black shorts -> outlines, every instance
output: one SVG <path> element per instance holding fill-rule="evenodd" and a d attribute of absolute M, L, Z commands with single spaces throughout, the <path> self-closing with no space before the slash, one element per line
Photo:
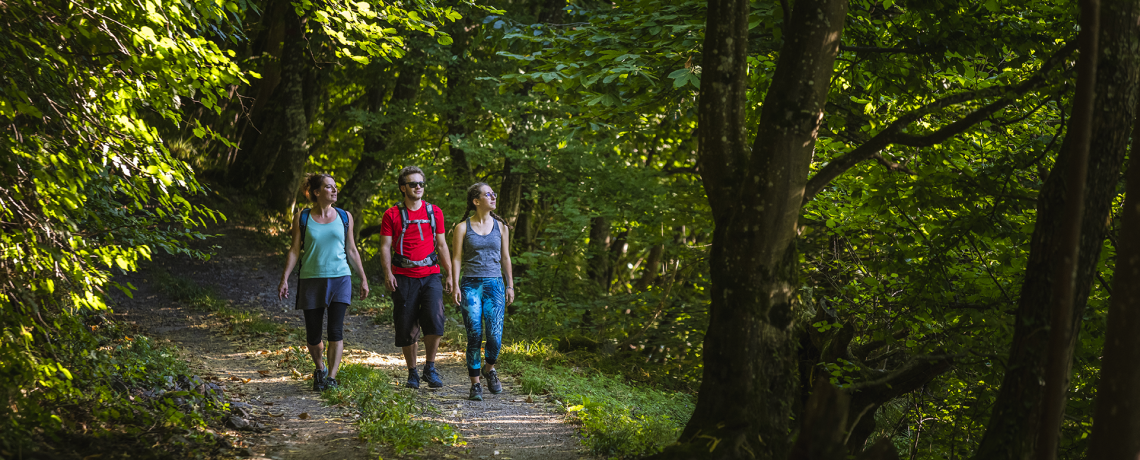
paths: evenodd
<path fill-rule="evenodd" d="M 394 306 L 393 313 L 395 336 L 395 346 L 400 347 L 412 345 L 418 340 L 421 330 L 424 335 L 444 335 L 444 314 L 442 276 L 438 273 L 421 278 L 415 278 L 402 275 L 395 275 L 397 288 L 392 294 Z"/>

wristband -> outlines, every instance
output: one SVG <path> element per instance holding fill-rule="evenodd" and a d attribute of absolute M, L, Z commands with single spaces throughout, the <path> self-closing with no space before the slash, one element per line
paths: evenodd
<path fill-rule="evenodd" d="M 506 289 L 514 290 L 514 287 L 512 286 L 507 286 Z"/>

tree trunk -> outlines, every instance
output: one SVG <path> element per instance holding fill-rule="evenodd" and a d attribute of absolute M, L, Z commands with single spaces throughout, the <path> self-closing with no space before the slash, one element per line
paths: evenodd
<path fill-rule="evenodd" d="M 1099 27 L 1099 0 L 1080 0 L 1081 11 L 1079 44 L 1081 53 L 1078 63 L 1078 76 L 1073 113 L 1070 121 L 1064 175 L 1067 202 L 1064 207 L 1060 234 L 1053 252 L 1062 257 L 1054 264 L 1048 356 L 1045 369 L 1042 417 L 1035 457 L 1040 460 L 1054 460 L 1059 442 L 1060 429 L 1066 403 L 1073 348 L 1073 295 L 1075 288 L 1077 264 L 1080 250 L 1081 220 L 1084 210 L 1084 196 L 1095 92 L 1098 31 Z"/>
<path fill-rule="evenodd" d="M 1043 187 L 1038 200 L 1038 215 L 1032 239 L 1005 376 L 985 434 L 975 455 L 979 459 L 1027 459 L 1033 454 L 1037 441 L 1044 395 L 1042 386 L 1048 346 L 1049 308 L 1053 290 L 1053 266 L 1060 256 L 1053 252 L 1064 220 L 1061 212 L 1066 203 L 1064 175 L 1055 167 Z M 1102 8 L 1092 134 L 1086 184 L 1085 211 L 1081 221 L 1080 254 L 1078 258 L 1071 321 L 1075 332 L 1084 311 L 1106 231 L 1105 226 L 1118 185 L 1120 173 L 1136 108 L 1137 86 L 1140 81 L 1140 54 L 1135 26 L 1140 8 L 1136 0 L 1114 0 L 1104 2 Z M 1069 343 L 1070 350 L 1077 336 L 1071 333 Z M 1065 158 L 1058 158 L 1057 165 L 1067 164 Z M 1065 156 L 1068 149 L 1063 148 L 1061 156 Z"/>
<path fill-rule="evenodd" d="M 609 270 L 609 247 L 611 240 L 611 225 L 607 218 L 599 216 L 590 219 L 589 243 L 587 254 L 588 259 L 586 268 L 587 274 L 603 291 L 608 291 L 608 283 L 607 274 Z"/>
<path fill-rule="evenodd" d="M 1095 408 L 1088 458 L 1104 460 L 1134 460 L 1140 457 L 1140 366 L 1135 365 L 1140 358 L 1140 334 L 1135 333 L 1140 327 L 1140 239 L 1133 237 L 1120 238 L 1117 249 L 1112 296 L 1107 319 L 1105 342 Z M 1133 140 L 1126 179 L 1126 197 L 1121 210 L 1120 235 L 1140 235 L 1140 143 Z M 1137 117 L 1133 130 L 1133 139 L 1140 134 L 1140 117 Z M 1140 37 L 1140 33 L 1133 33 L 1132 37 Z"/>
<path fill-rule="evenodd" d="M 387 151 L 400 123 L 396 121 L 390 121 L 376 126 L 369 126 L 366 131 L 364 142 L 364 152 L 353 173 L 343 186 L 342 199 L 344 208 L 351 211 L 356 211 L 364 207 L 377 191 L 381 180 L 390 171 L 392 154 Z M 422 60 L 423 52 L 414 47 L 405 57 L 391 97 L 386 105 L 383 100 L 386 95 L 380 88 L 373 88 L 374 93 L 370 97 L 370 112 L 379 113 L 383 110 L 389 120 L 397 120 L 400 111 L 411 110 L 418 95 L 425 66 Z"/>
<path fill-rule="evenodd" d="M 318 99 L 306 96 L 306 90 L 312 91 L 319 90 L 320 86 L 310 60 L 300 18 L 287 13 L 287 24 L 281 54 L 281 80 L 275 87 L 269 100 L 265 103 L 264 116 L 259 118 L 262 131 L 259 135 L 246 139 L 250 148 L 229 171 L 230 183 L 250 190 L 263 192 L 271 209 L 286 211 L 293 206 L 297 187 L 303 174 L 303 168 L 308 156 L 310 106 Z"/>
<path fill-rule="evenodd" d="M 522 198 L 523 180 L 521 172 L 515 172 L 514 170 L 518 162 L 509 157 L 504 159 L 503 174 L 503 178 L 499 190 L 499 212 L 506 220 L 508 224 L 513 226 L 517 224 L 519 220 L 520 203 Z M 525 126 L 527 115 L 523 114 L 523 120 L 516 125 L 515 130 L 523 129 L 519 126 Z M 512 132 L 511 138 L 521 137 L 521 134 Z"/>
<path fill-rule="evenodd" d="M 469 65 L 470 57 L 468 49 L 470 45 L 469 20 L 465 18 L 455 22 L 448 28 L 454 41 L 451 50 L 453 60 L 448 63 L 446 73 L 447 97 L 447 112 L 445 116 L 449 141 L 448 152 L 451 160 L 455 182 L 461 187 L 460 194 L 469 185 L 475 182 L 475 177 L 464 150 L 453 143 L 454 139 L 464 137 L 469 133 L 468 122 L 465 117 L 474 101 L 471 96 L 475 90 Z"/>
<path fill-rule="evenodd" d="M 640 292 L 646 290 L 657 279 L 660 268 L 659 267 L 664 251 L 664 244 L 659 244 L 652 247 L 644 265 L 642 276 L 638 280 L 634 288 L 635 292 Z"/>
<path fill-rule="evenodd" d="M 709 328 L 705 337 L 703 378 L 695 410 L 678 443 L 663 451 L 661 457 L 743 458 L 782 459 L 789 455 L 789 419 L 798 384 L 792 304 L 798 283 L 796 229 L 811 156 L 824 109 L 835 57 L 847 10 L 847 0 L 798 0 L 785 29 L 785 41 L 763 106 L 757 136 L 750 150 L 745 138 L 749 1 L 745 0 L 709 0 L 701 90 L 698 105 L 700 151 L 699 168 L 713 212 L 715 227 L 709 264 L 712 283 Z"/>
<path fill-rule="evenodd" d="M 269 209 L 291 211 L 296 202 L 298 191 L 305 174 L 304 169 L 309 157 L 310 133 L 310 124 L 324 92 L 323 80 L 311 62 L 304 37 L 299 34 L 286 40 L 285 55 L 282 72 L 284 76 L 279 86 L 283 92 L 280 139 L 272 139 L 281 142 L 280 153 L 262 188 L 266 193 Z"/>

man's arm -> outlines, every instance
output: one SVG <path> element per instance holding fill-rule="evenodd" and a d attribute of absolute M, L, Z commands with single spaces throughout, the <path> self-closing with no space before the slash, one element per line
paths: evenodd
<path fill-rule="evenodd" d="M 385 279 L 385 286 L 390 291 L 395 291 L 397 286 L 395 278 L 392 272 L 391 261 L 391 254 L 392 236 L 388 235 L 381 235 L 381 240 L 380 257 Z"/>
<path fill-rule="evenodd" d="M 450 252 L 446 241 L 446 237 L 444 233 L 435 234 L 435 242 L 437 249 L 439 252 L 439 262 L 443 270 L 446 271 L 447 275 L 445 279 L 444 291 L 449 293 L 452 292 L 454 287 L 453 276 Z"/>

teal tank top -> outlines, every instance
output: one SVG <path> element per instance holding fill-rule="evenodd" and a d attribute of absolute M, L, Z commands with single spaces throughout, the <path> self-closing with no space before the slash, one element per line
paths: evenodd
<path fill-rule="evenodd" d="M 317 223 L 311 216 L 307 224 L 304 239 L 304 248 L 300 258 L 301 266 L 299 277 L 303 279 L 318 278 L 334 278 L 352 275 L 345 251 L 345 234 L 344 225 L 339 217 L 334 218 L 332 222 L 325 224 Z"/>

